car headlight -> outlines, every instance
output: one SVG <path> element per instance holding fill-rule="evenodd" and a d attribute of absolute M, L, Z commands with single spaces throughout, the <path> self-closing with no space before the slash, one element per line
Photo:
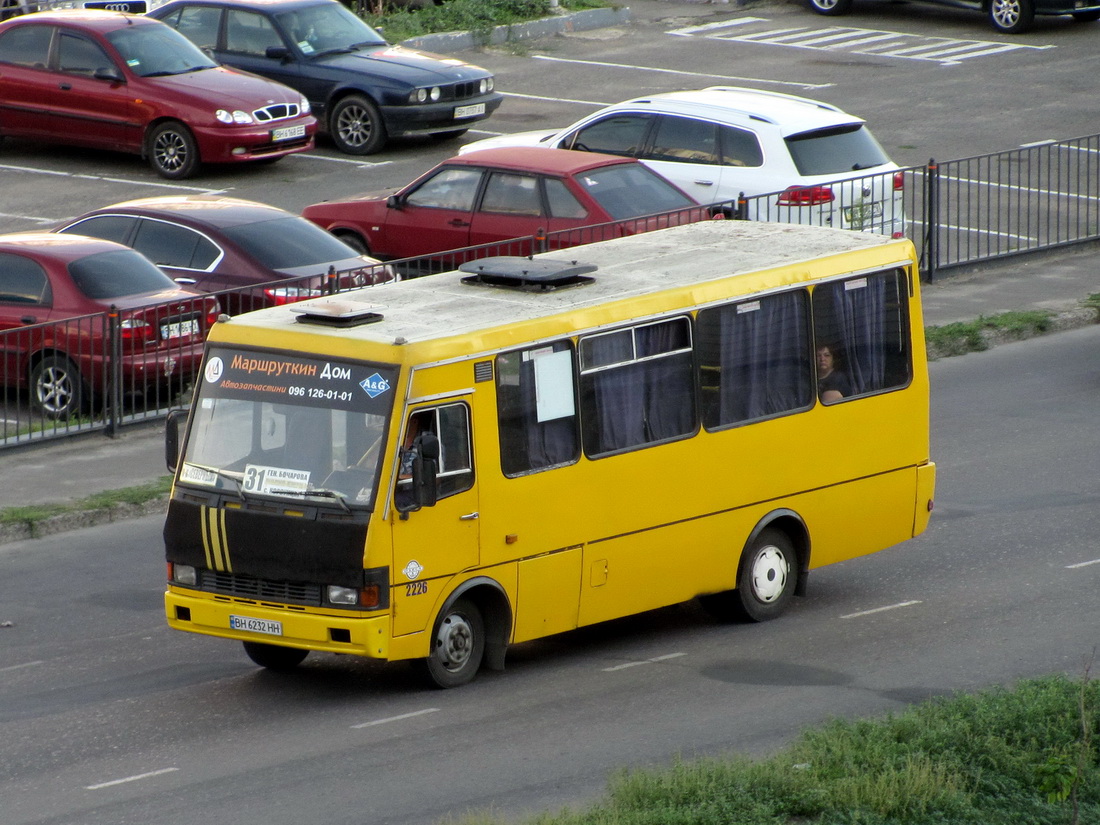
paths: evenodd
<path fill-rule="evenodd" d="M 218 109 L 215 113 L 216 118 L 221 122 L 227 124 L 232 124 L 247 125 L 252 124 L 254 120 L 250 113 L 240 110 L 235 110 L 231 112 L 223 109 Z"/>
<path fill-rule="evenodd" d="M 492 91 L 494 87 L 494 79 L 490 77 L 488 78 L 483 78 L 479 84 L 479 94 L 485 94 Z"/>
<path fill-rule="evenodd" d="M 300 113 L 303 115 L 307 115 L 311 113 L 311 107 L 309 102 L 306 97 L 302 96 L 299 101 Z"/>
<path fill-rule="evenodd" d="M 440 100 L 442 92 L 439 86 L 427 88 L 419 88 L 415 90 L 409 95 L 409 103 L 424 103 L 430 101 L 434 102 Z"/>

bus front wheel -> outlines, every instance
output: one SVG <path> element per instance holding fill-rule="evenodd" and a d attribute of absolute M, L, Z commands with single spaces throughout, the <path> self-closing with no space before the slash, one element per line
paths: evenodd
<path fill-rule="evenodd" d="M 458 599 L 438 617 L 432 636 L 430 654 L 423 662 L 430 683 L 439 688 L 453 688 L 473 681 L 481 665 L 485 647 L 484 623 L 477 605 L 465 599 Z"/>
<path fill-rule="evenodd" d="M 253 642 L 243 642 L 244 649 L 249 658 L 256 664 L 274 671 L 291 671 L 306 658 L 309 651 L 300 649 Z"/>

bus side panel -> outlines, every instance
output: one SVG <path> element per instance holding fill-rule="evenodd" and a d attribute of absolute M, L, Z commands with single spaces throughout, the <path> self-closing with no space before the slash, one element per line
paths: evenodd
<path fill-rule="evenodd" d="M 582 550 L 580 546 L 522 561 L 518 564 L 518 591 L 514 637 L 513 642 L 530 640 L 574 629 L 578 626 L 578 602 L 582 585 Z"/>

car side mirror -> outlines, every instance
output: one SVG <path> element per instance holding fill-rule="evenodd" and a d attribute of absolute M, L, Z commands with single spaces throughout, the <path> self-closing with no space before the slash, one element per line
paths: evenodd
<path fill-rule="evenodd" d="M 179 463 L 180 439 L 180 420 L 186 420 L 187 410 L 181 409 L 174 409 L 167 414 L 165 425 L 165 457 L 168 470 L 174 473 Z"/>
<path fill-rule="evenodd" d="M 113 67 L 101 67 L 96 69 L 92 76 L 96 79 L 116 83 L 126 83 L 125 78 L 117 68 Z"/>
<path fill-rule="evenodd" d="M 288 48 L 284 46 L 268 46 L 265 51 L 265 55 L 267 58 L 276 59 L 287 61 L 290 59 L 290 52 Z"/>
<path fill-rule="evenodd" d="M 386 201 L 387 208 L 400 210 L 403 205 L 403 201 L 399 195 L 389 195 Z"/>

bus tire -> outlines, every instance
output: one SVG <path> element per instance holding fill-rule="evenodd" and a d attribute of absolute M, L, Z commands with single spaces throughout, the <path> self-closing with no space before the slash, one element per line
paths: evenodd
<path fill-rule="evenodd" d="M 483 618 L 476 604 L 461 597 L 439 614 L 433 630 L 430 653 L 424 661 L 424 669 L 431 685 L 441 688 L 450 688 L 464 685 L 474 679 L 481 665 L 485 648 L 485 635 Z"/>
<path fill-rule="evenodd" d="M 747 621 L 760 622 L 778 617 L 784 611 L 794 594 L 799 576 L 799 564 L 796 552 L 789 536 L 781 530 L 766 528 L 760 532 L 743 554 L 741 559 L 734 605 L 739 617 Z"/>
<path fill-rule="evenodd" d="M 255 642 L 243 642 L 245 652 L 254 663 L 270 670 L 284 672 L 294 670 L 307 656 L 310 651 L 300 649 Z"/>

